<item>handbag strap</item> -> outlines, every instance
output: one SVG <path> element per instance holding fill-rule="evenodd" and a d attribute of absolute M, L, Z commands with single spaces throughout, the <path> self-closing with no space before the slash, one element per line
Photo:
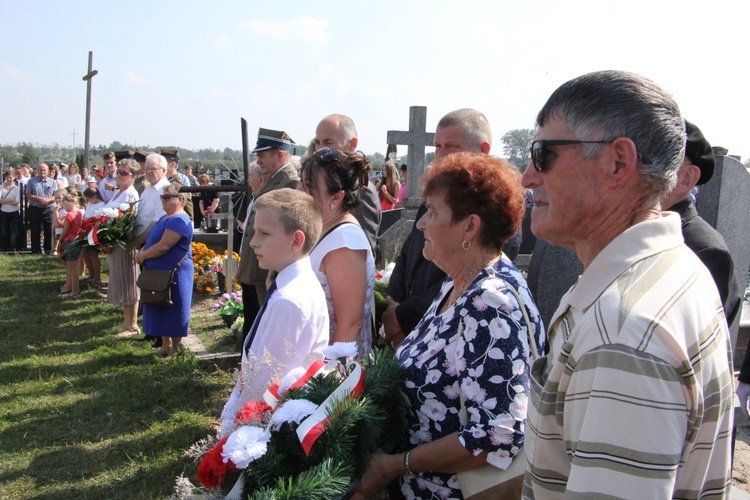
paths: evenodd
<path fill-rule="evenodd" d="M 188 249 L 183 256 L 178 262 L 171 272 L 175 273 L 182 263 L 187 256 L 190 250 L 190 246 L 188 246 Z M 141 271 L 143 271 L 144 267 L 142 263 L 140 266 Z"/>
<path fill-rule="evenodd" d="M 533 361 L 534 360 L 538 359 L 538 350 L 534 336 L 535 332 L 535 327 L 528 314 L 525 303 L 516 289 L 511 284 L 506 281 L 506 284 L 508 288 L 513 294 L 518 302 L 527 325 L 528 339 Z M 466 415 L 467 412 L 465 404 L 465 399 L 463 393 L 459 389 L 460 409 L 459 415 L 462 425 L 466 425 L 467 416 Z M 463 332 L 463 320 L 460 318 L 459 323 L 458 332 L 455 338 L 457 343 Z M 458 344 L 456 348 L 458 349 Z"/>

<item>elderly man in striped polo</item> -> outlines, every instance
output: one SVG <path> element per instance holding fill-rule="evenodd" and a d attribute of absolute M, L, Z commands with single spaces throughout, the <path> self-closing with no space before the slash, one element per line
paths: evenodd
<path fill-rule="evenodd" d="M 533 189 L 532 232 L 554 244 L 573 249 L 585 267 L 582 276 L 564 296 L 548 327 L 552 351 L 533 365 L 526 445 L 529 462 L 524 491 L 526 498 L 679 498 L 726 497 L 731 484 L 730 442 L 733 414 L 733 386 L 729 337 L 722 304 L 710 273 L 683 241 L 679 214 L 661 211 L 659 198 L 674 187 L 677 170 L 683 162 L 686 138 L 685 125 L 676 102 L 652 81 L 629 73 L 609 71 L 587 74 L 565 83 L 555 91 L 537 116 L 537 133 L 532 145 L 532 164 L 523 175 L 523 186 Z"/>

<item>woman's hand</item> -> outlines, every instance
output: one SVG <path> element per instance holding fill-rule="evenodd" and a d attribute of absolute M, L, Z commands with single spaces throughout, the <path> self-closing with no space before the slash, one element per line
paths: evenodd
<path fill-rule="evenodd" d="M 144 252 L 143 250 L 139 250 L 136 255 L 135 258 L 137 264 L 141 265 L 147 260 L 144 256 Z"/>
<path fill-rule="evenodd" d="M 355 489 L 355 493 L 361 494 L 365 497 L 369 497 L 386 488 L 389 483 L 403 472 L 403 457 L 401 454 L 397 455 L 391 455 L 380 453 L 375 453 L 372 457 L 367 469 Z"/>

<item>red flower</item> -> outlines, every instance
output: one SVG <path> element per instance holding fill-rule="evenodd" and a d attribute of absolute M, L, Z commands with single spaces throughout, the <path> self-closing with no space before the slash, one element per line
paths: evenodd
<path fill-rule="evenodd" d="M 108 222 L 109 219 L 108 218 L 106 215 L 101 215 L 98 217 L 98 221 L 104 223 L 104 222 Z"/>
<path fill-rule="evenodd" d="M 203 486 L 207 488 L 221 487 L 225 481 L 225 477 L 228 472 L 235 472 L 238 471 L 231 461 L 224 463 L 221 455 L 224 445 L 228 439 L 228 436 L 223 438 L 220 442 L 205 454 L 198 468 L 196 475 Z"/>
<path fill-rule="evenodd" d="M 235 423 L 239 425 L 247 425 L 253 421 L 258 422 L 262 421 L 264 413 L 273 409 L 269 405 L 262 401 L 252 400 L 247 402 L 237 414 L 235 418 Z"/>

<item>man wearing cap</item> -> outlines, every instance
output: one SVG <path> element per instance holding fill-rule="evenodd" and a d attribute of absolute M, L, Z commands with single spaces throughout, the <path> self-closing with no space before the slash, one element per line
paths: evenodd
<path fill-rule="evenodd" d="M 261 169 L 267 181 L 257 194 L 256 199 L 266 193 L 276 189 L 287 188 L 297 189 L 301 183 L 296 170 L 290 161 L 290 150 L 294 142 L 286 132 L 260 128 L 256 146 L 251 152 L 257 155 L 256 163 Z M 241 284 L 243 295 L 244 318 L 243 337 L 248 333 L 266 296 L 266 279 L 268 274 L 267 270 L 261 269 L 254 251 L 249 244 L 254 231 L 254 224 L 255 214 L 252 210 L 246 220 L 245 231 L 248 237 L 244 238 L 240 253 L 239 279 Z"/>
<path fill-rule="evenodd" d="M 342 114 L 331 114 L 323 119 L 317 126 L 314 142 L 316 149 L 327 147 L 333 150 L 339 150 L 349 153 L 356 151 L 358 143 L 358 136 L 355 124 L 351 118 Z M 379 196 L 374 184 L 369 182 L 361 188 L 359 204 L 355 211 L 354 215 L 368 238 L 374 256 L 375 256 L 377 240 L 382 214 Z"/>
<path fill-rule="evenodd" d="M 699 258 L 710 272 L 720 294 L 727 321 L 730 326 L 740 311 L 744 289 L 739 275 L 735 272 L 733 260 L 724 239 L 720 233 L 699 216 L 691 198 L 691 192 L 695 186 L 704 185 L 712 178 L 715 166 L 715 158 L 710 144 L 697 126 L 685 120 L 687 137 L 684 162 L 677 172 L 677 182 L 675 188 L 661 199 L 662 208 L 666 211 L 675 212 L 680 215 L 683 238 L 685 243 Z M 737 390 L 741 405 L 747 413 L 747 403 L 750 392 L 750 349 L 745 356 L 739 378 L 740 384 Z"/>
<path fill-rule="evenodd" d="M 141 149 L 137 148 L 133 155 L 133 159 L 139 164 L 140 168 L 139 174 L 134 181 L 133 185 L 136 189 L 139 195 L 142 195 L 145 189 L 149 184 L 146 178 L 144 169 L 145 167 L 146 158 L 149 153 Z"/>
<path fill-rule="evenodd" d="M 684 162 L 677 172 L 677 182 L 675 188 L 661 199 L 662 210 L 676 212 L 681 216 L 682 233 L 685 243 L 701 260 L 710 272 L 717 286 L 727 318 L 727 323 L 731 324 L 739 311 L 743 292 L 739 277 L 734 269 L 734 264 L 724 239 L 720 233 L 698 215 L 690 195 L 693 188 L 704 184 L 712 178 L 715 166 L 715 160 L 711 146 L 697 126 L 685 120 L 687 138 Z"/>
<path fill-rule="evenodd" d="M 42 250 L 40 243 L 42 226 L 44 235 L 44 252 L 48 254 L 52 251 L 52 215 L 54 204 L 54 193 L 57 189 L 57 184 L 54 179 L 48 177 L 49 169 L 46 164 L 42 163 L 37 167 L 37 176 L 30 178 L 26 185 L 25 196 L 29 203 L 27 211 L 31 235 L 31 254 L 40 254 Z"/>
<path fill-rule="evenodd" d="M 99 184 L 99 188 L 100 196 L 105 203 L 108 203 L 113 197 L 117 189 L 116 178 L 115 179 L 116 171 L 116 158 L 114 152 L 108 152 L 103 155 L 104 163 L 104 168 L 103 177 Z M 97 173 L 95 168 L 94 173 Z"/>
<path fill-rule="evenodd" d="M 176 182 L 184 186 L 190 186 L 190 182 L 189 179 L 178 171 L 179 155 L 177 149 L 167 148 L 162 148 L 161 154 L 167 161 L 167 179 L 172 182 Z M 184 206 L 184 209 L 192 222 L 194 216 L 194 208 L 191 193 L 181 193 L 185 195 L 186 202 Z"/>

